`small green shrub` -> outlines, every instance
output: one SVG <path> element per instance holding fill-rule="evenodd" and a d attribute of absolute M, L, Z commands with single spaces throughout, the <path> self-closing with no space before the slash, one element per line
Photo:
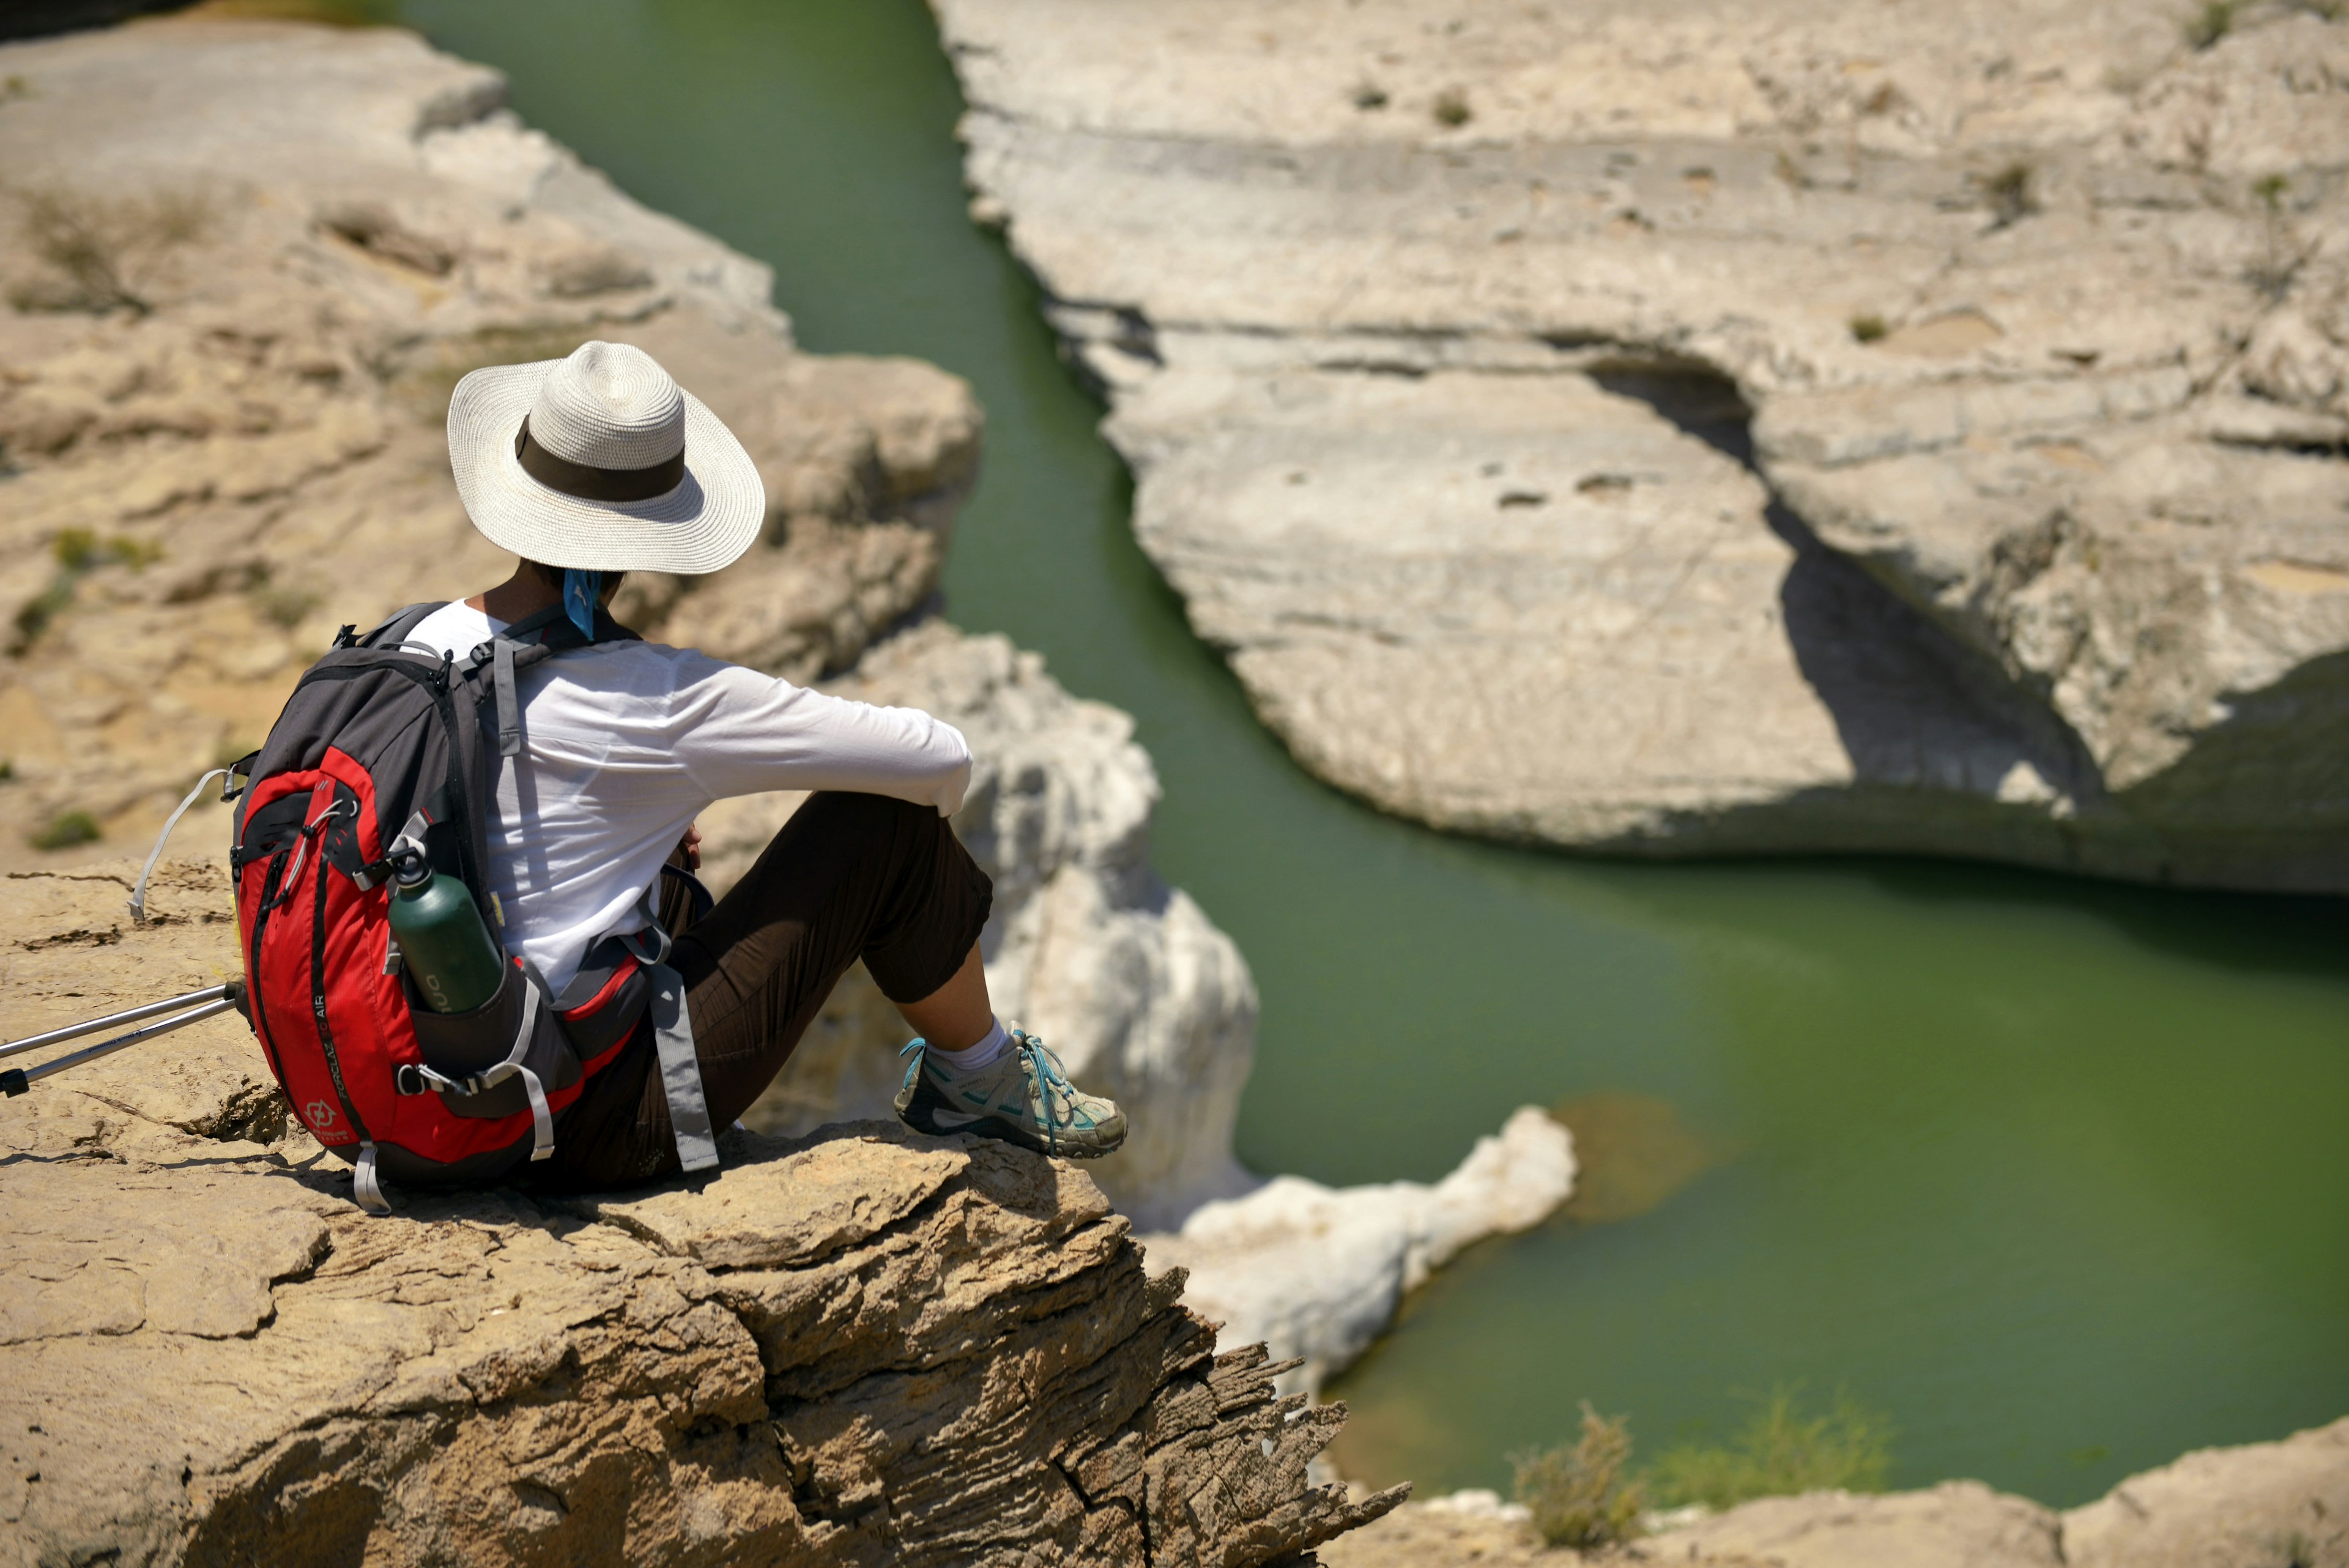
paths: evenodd
<path fill-rule="evenodd" d="M 2188 19 L 2184 26 L 2185 38 L 2190 47 L 2199 51 L 2212 47 L 2233 29 L 2240 0 L 2207 0 L 2201 9 Z"/>
<path fill-rule="evenodd" d="M 61 567 L 67 571 L 86 571 L 97 563 L 98 549 L 98 538 L 93 530 L 78 527 L 69 527 L 60 531 L 52 541 L 51 549 L 54 557 Z"/>
<path fill-rule="evenodd" d="M 1797 1411 L 1795 1388 L 1775 1388 L 1730 1444 L 1724 1446 L 1684 1445 L 1667 1451 L 1657 1460 L 1651 1480 L 1659 1500 L 1669 1507 L 1696 1503 L 1723 1510 L 1754 1498 L 1829 1489 L 1866 1492 L 1885 1490 L 1890 1464 L 1891 1426 L 1839 1392 L 1829 1412 L 1811 1417 Z"/>
<path fill-rule="evenodd" d="M 122 536 L 102 539 L 90 529 L 70 527 L 61 530 L 52 541 L 52 552 L 60 567 L 68 573 L 85 573 L 105 564 L 117 563 L 139 568 L 160 559 L 163 552 L 160 544 Z"/>
<path fill-rule="evenodd" d="M 2246 280 L 2271 302 L 2279 302 L 2289 295 L 2298 275 L 2317 248 L 2315 242 L 2301 240 L 2284 207 L 2284 198 L 2292 184 L 2287 176 L 2273 172 L 2254 182 L 2250 190 L 2262 210 L 2260 252 L 2247 271 Z"/>
<path fill-rule="evenodd" d="M 1390 101 L 1390 95 L 1375 83 L 1365 81 L 1357 85 L 1350 95 L 1350 102 L 1356 109 L 1367 112 L 1385 109 Z"/>
<path fill-rule="evenodd" d="M 152 312 L 151 292 L 167 256 L 202 236 L 214 223 L 214 202 L 203 191 L 168 190 L 133 196 L 105 197 L 66 187 L 16 191 L 24 234 L 34 253 L 63 276 L 53 285 L 21 285 L 13 299 L 19 309 L 87 310 L 100 314 L 122 308 L 142 317 Z"/>
<path fill-rule="evenodd" d="M 1848 325 L 1853 339 L 1862 344 L 1875 343 L 1888 336 L 1889 328 L 1885 319 L 1879 315 L 1868 313 L 1854 317 Z"/>
<path fill-rule="evenodd" d="M 1547 1544 L 1581 1550 L 1619 1542 L 1636 1533 L 1638 1518 L 1645 1504 L 1641 1485 L 1626 1475 L 1632 1448 L 1626 1417 L 1602 1418 L 1587 1401 L 1582 1404 L 1580 1435 L 1574 1446 L 1519 1456 L 1514 1460 L 1516 1499 L 1531 1509 L 1534 1525 Z"/>
<path fill-rule="evenodd" d="M 2040 209 L 2033 189 L 2033 171 L 2029 164 L 2017 161 L 1980 181 L 1986 202 L 1992 214 L 1995 227 L 2005 229 Z"/>
<path fill-rule="evenodd" d="M 78 578 L 71 571 L 60 571 L 43 592 L 21 605 L 14 618 L 15 637 L 8 649 L 13 656 L 21 656 L 39 639 L 55 618 L 72 604 Z"/>
<path fill-rule="evenodd" d="M 91 815 L 85 811 L 74 810 L 61 814 L 31 837 L 33 847 L 43 850 L 57 850 L 98 840 L 102 836 L 99 826 Z"/>
<path fill-rule="evenodd" d="M 263 618 L 283 629 L 290 631 L 300 626 L 323 601 L 319 594 L 290 585 L 266 585 L 253 591 L 251 597 L 255 609 Z"/>
<path fill-rule="evenodd" d="M 88 528 L 71 527 L 61 530 L 51 541 L 51 551 L 59 569 L 42 593 L 21 605 L 14 619 L 15 637 L 6 649 L 11 657 L 22 656 L 36 643 L 54 620 L 73 604 L 80 579 L 99 566 L 116 562 L 138 570 L 161 558 L 163 552 L 160 544 L 119 536 L 105 540 Z"/>
<path fill-rule="evenodd" d="M 1464 89 L 1454 88 L 1442 90 L 1433 100 L 1433 116 L 1438 124 L 1448 129 L 1456 129 L 1468 123 L 1473 118 L 1473 111 Z"/>
<path fill-rule="evenodd" d="M 2269 1559 L 2275 1568 L 2318 1568 L 2318 1546 L 2302 1531 L 2294 1530 L 2279 1536 L 2271 1537 L 2269 1542 Z"/>

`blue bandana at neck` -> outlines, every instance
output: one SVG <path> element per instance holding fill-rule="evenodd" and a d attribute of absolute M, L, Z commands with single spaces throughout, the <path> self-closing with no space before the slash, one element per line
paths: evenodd
<path fill-rule="evenodd" d="M 602 586 L 603 573 L 598 570 L 566 568 L 564 575 L 563 603 L 568 618 L 589 641 L 595 639 L 595 614 Z"/>

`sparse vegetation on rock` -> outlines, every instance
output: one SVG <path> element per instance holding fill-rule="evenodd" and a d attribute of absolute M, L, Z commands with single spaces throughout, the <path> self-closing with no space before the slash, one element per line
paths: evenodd
<path fill-rule="evenodd" d="M 1682 1444 L 1663 1451 L 1650 1472 L 1652 1495 L 1666 1507 L 1697 1504 L 1722 1511 L 1754 1499 L 1828 1490 L 1864 1493 L 1884 1491 L 1889 1477 L 1893 1432 L 1889 1421 L 1840 1392 L 1824 1412 L 1807 1415 L 1798 1407 L 1798 1389 L 1780 1387 L 1760 1401 L 1750 1417 L 1725 1444 Z"/>
<path fill-rule="evenodd" d="M 1628 1470 L 1633 1447 L 1625 1417 L 1603 1417 L 1587 1401 L 1582 1405 L 1580 1433 L 1574 1444 L 1519 1457 L 1514 1463 L 1517 1500 L 1530 1509 L 1533 1528 L 1547 1544 L 1585 1551 L 1616 1544 L 1633 1537 L 1645 1502 L 1644 1489 Z"/>
<path fill-rule="evenodd" d="M 36 849 L 51 852 L 96 842 L 103 836 L 101 827 L 87 811 L 70 810 L 60 814 L 32 836 L 31 843 Z"/>
<path fill-rule="evenodd" d="M 2211 48 L 2233 30 L 2240 0 L 2205 0 L 2204 4 L 2187 19 L 2181 29 L 2189 47 L 2199 51 Z"/>
<path fill-rule="evenodd" d="M 143 317 L 155 309 L 156 292 L 177 253 L 202 237 L 218 223 L 218 200 L 203 190 L 160 188 L 133 194 L 107 195 L 57 183 L 12 191 L 26 248 L 47 270 L 15 282 L 8 297 L 16 309 L 105 312 L 120 309 Z"/>

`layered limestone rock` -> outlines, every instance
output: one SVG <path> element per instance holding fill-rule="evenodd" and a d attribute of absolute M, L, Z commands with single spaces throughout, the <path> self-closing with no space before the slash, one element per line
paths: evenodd
<path fill-rule="evenodd" d="M 466 521 L 449 479 L 442 417 L 453 382 L 475 366 L 555 356 L 593 337 L 641 344 L 727 421 L 759 462 L 771 503 L 767 536 L 740 564 L 708 580 L 633 579 L 618 608 L 642 630 L 802 679 L 840 668 L 933 591 L 950 520 L 975 472 L 980 419 L 966 385 L 918 362 L 801 355 L 771 304 L 768 269 L 637 203 L 502 108 L 502 78 L 398 32 L 173 19 L 0 48 L 0 634 L 9 644 L 0 666 L 0 867 L 87 859 L 88 835 L 139 846 L 198 773 L 256 745 L 295 676 L 345 621 L 367 624 L 401 604 L 474 592 L 512 567 Z"/>
<path fill-rule="evenodd" d="M 1832 1491 L 1758 1500 L 1691 1524 L 1668 1529 L 1599 1555 L 1601 1562 L 1694 1563 L 1702 1568 L 2041 1568 L 2086 1564 L 2100 1568 L 2315 1568 L 2349 1560 L 2349 1419 L 2275 1442 L 2197 1451 L 2167 1467 L 2130 1478 L 2095 1502 L 2062 1513 L 1968 1480 L 1875 1497 Z M 1332 1544 L 1321 1556 L 1328 1568 L 1505 1568 L 1567 1560 L 1567 1553 L 1545 1552 L 1524 1522 L 1507 1518 L 1485 1492 L 1404 1506 L 1370 1528 Z"/>
<path fill-rule="evenodd" d="M 1137 533 L 1275 729 L 1311 770 L 1386 807 L 1445 827 L 1630 853 L 1863 847 L 1981 855 L 2127 876 L 2242 886 L 2348 888 L 2349 462 L 2349 23 L 2283 0 L 2205 9 L 2133 0 L 2052 8 L 2010 0 L 1847 8 L 1794 0 L 1456 9 L 1410 0 L 1102 6 L 1076 0 L 934 0 L 963 86 L 973 203 L 1043 280 L 1053 321 L 1112 403 L 1106 431 L 1135 470 Z"/>
<path fill-rule="evenodd" d="M 0 1563 L 316 1563 L 324 1562 L 1258 1564 L 1293 1554 L 1392 1507 L 1398 1493 L 1355 1502 L 1305 1475 L 1343 1414 L 1278 1396 L 1261 1347 L 1216 1352 L 1213 1329 L 1176 1304 L 1180 1275 L 1147 1279 L 1126 1222 L 1075 1168 L 979 1140 L 924 1138 L 891 1123 L 836 1127 L 798 1142 L 730 1136 L 719 1176 L 603 1199 L 401 1193 L 396 1217 L 369 1220 L 349 1202 L 349 1176 L 282 1116 L 243 1024 L 229 1017 L 43 1081 L 0 1111 Z M 42 1028 L 203 981 L 235 953 L 224 875 L 217 864 L 169 862 L 148 925 L 122 928 L 127 862 L 0 882 L 11 1032 Z"/>

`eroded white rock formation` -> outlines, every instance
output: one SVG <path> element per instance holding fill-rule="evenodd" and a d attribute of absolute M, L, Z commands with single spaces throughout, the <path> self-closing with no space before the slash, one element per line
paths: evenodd
<path fill-rule="evenodd" d="M 2225 7 L 2191 40 L 2170 0 L 1823 5 L 1809 0 L 1460 8 L 1418 0 L 1174 0 L 1147 7 L 1058 0 L 935 0 L 963 87 L 973 203 L 1043 280 L 1052 319 L 1112 400 L 1108 433 L 1135 469 L 1137 533 L 1271 724 L 1309 768 L 1386 807 L 1447 827 L 1640 854 L 1815 847 L 1934 850 L 2206 884 L 2349 888 L 2349 22 L 2280 0 Z"/>
<path fill-rule="evenodd" d="M 1543 1221 L 1571 1195 L 1577 1168 L 1569 1132 L 1542 1111 L 1525 1106 L 1496 1135 L 1482 1138 L 1459 1168 L 1433 1186 L 1405 1181 L 1333 1189 L 1299 1177 L 1278 1176 L 1243 1198 L 1207 1204 L 1189 1215 L 1177 1233 L 1143 1237 L 1153 1268 L 1182 1267 L 1190 1272 L 1184 1300 L 1237 1339 L 1266 1344 L 1275 1359 L 1302 1361 L 1288 1382 L 1310 1393 L 1354 1360 L 1389 1326 L 1402 1298 L 1467 1245 L 1491 1236 L 1526 1230 Z"/>

